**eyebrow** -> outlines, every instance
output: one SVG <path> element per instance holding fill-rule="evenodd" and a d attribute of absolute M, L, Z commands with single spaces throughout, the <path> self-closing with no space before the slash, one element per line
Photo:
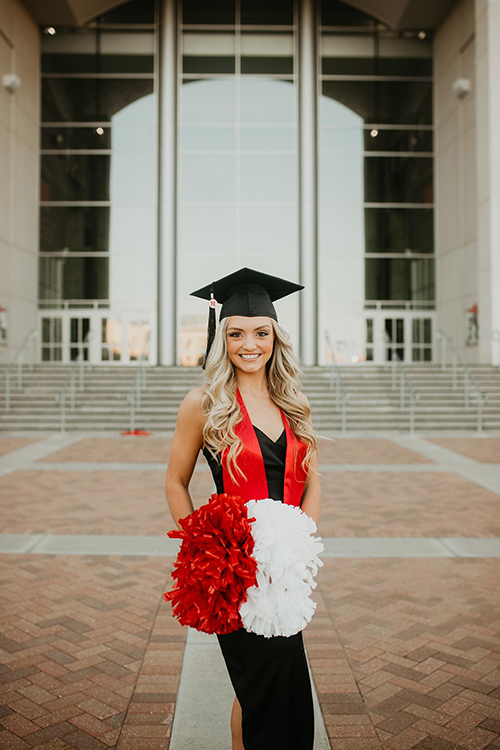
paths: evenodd
<path fill-rule="evenodd" d="M 259 326 L 254 329 L 255 330 L 253 331 L 262 329 L 266 328 L 269 329 L 272 327 L 268 324 L 264 324 L 260 326 Z M 245 330 L 234 326 L 230 326 L 229 328 L 228 326 L 228 331 L 234 330 L 237 331 L 243 331 Z"/>

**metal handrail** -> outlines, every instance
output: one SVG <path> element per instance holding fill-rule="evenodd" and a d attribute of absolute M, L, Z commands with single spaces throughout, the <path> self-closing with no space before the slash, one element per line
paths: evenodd
<path fill-rule="evenodd" d="M 87 366 L 88 370 L 92 370 L 90 360 L 84 360 L 83 355 L 84 349 L 89 343 L 92 337 L 92 332 L 89 330 L 82 341 L 77 357 L 73 361 L 71 365 L 70 370 L 61 388 L 55 397 L 56 401 L 60 402 L 61 406 L 61 433 L 65 433 L 66 429 L 66 391 L 70 388 L 70 407 L 71 411 L 75 411 L 75 390 L 76 368 L 79 367 L 79 390 L 83 392 L 84 384 L 84 367 Z"/>
<path fill-rule="evenodd" d="M 446 347 L 449 346 L 452 354 L 452 390 L 456 391 L 458 387 L 458 381 L 457 366 L 459 363 L 463 370 L 464 384 L 464 411 L 469 412 L 469 383 L 471 382 L 476 392 L 477 402 L 477 432 L 482 433 L 482 411 L 483 405 L 488 401 L 488 394 L 485 393 L 454 345 L 453 340 L 443 329 L 437 329 L 437 337 L 441 342 L 441 369 L 444 373 L 446 369 Z"/>
<path fill-rule="evenodd" d="M 0 381 L 5 377 L 5 408 L 6 412 L 10 412 L 11 389 L 10 379 L 11 375 L 10 370 L 17 364 L 17 389 L 22 391 L 23 369 L 23 357 L 24 351 L 30 341 L 34 342 L 38 337 L 38 328 L 33 328 L 27 334 L 18 348 L 7 366 L 0 376 Z M 29 371 L 33 371 L 34 361 L 34 346 L 33 348 L 31 362 L 28 362 Z"/>
<path fill-rule="evenodd" d="M 500 371 L 500 330 L 498 329 L 492 329 L 491 334 L 492 339 L 497 342 L 498 342 L 498 368 Z"/>
<path fill-rule="evenodd" d="M 400 378 L 400 409 L 405 409 L 406 390 L 408 390 L 410 395 L 409 415 L 410 425 L 409 431 L 411 435 L 415 433 L 415 402 L 419 399 L 419 395 L 412 385 L 408 377 L 405 366 L 397 351 L 398 343 L 394 343 L 388 332 L 384 329 L 385 342 L 390 346 L 392 354 L 390 362 L 391 364 L 391 389 L 395 390 L 397 383 L 397 371 L 399 368 Z"/>
<path fill-rule="evenodd" d="M 148 331 L 142 346 L 140 356 L 137 362 L 134 379 L 131 387 L 127 395 L 127 400 L 130 406 L 129 421 L 129 433 L 134 434 L 136 430 L 135 417 L 136 419 L 136 411 L 141 408 L 141 391 L 146 388 L 146 369 L 150 364 L 149 359 L 146 353 L 146 349 L 149 344 L 150 332 Z"/>
<path fill-rule="evenodd" d="M 325 330 L 325 336 L 327 343 L 332 355 L 332 361 L 329 376 L 329 380 L 330 390 L 334 390 L 335 394 L 335 409 L 341 411 L 341 432 L 343 433 L 347 431 L 347 403 L 349 396 L 342 378 L 341 369 L 334 358 L 334 352 L 329 335 L 329 331 Z"/>

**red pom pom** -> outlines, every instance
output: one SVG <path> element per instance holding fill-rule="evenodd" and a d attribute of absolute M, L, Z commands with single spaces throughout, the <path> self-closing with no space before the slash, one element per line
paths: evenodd
<path fill-rule="evenodd" d="M 256 573 L 257 565 L 252 555 L 254 546 L 250 523 L 254 518 L 248 519 L 246 503 L 241 497 L 224 494 L 212 494 L 208 503 L 179 521 L 183 529 L 168 532 L 169 538 L 180 538 L 182 542 L 172 574 L 175 581 L 173 589 L 164 594 L 165 601 L 172 601 L 173 615 L 184 625 L 188 625 L 202 632 L 224 634 L 238 630 L 241 626 L 239 611 L 240 604 L 246 600 L 246 589 L 256 584 Z"/>

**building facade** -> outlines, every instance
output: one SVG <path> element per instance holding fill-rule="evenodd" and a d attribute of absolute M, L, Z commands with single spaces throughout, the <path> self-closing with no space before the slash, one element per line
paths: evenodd
<path fill-rule="evenodd" d="M 39 96 L 39 142 L 34 177 L 40 186 L 38 205 L 29 185 L 30 217 L 37 211 L 29 253 L 14 239 L 7 251 L 11 259 L 22 253 L 29 268 L 32 311 L 16 297 L 19 270 L 2 287 L 6 354 L 32 324 L 39 329 L 39 360 L 68 363 L 80 351 L 95 364 L 127 364 L 145 355 L 152 363 L 198 365 L 206 340 L 206 305 L 188 292 L 244 265 L 306 284 L 304 291 L 278 303 L 280 321 L 290 333 L 305 364 L 385 362 L 397 353 L 407 363 L 435 361 L 439 329 L 452 336 L 466 362 L 499 362 L 500 336 L 500 269 L 498 165 L 500 118 L 494 73 L 500 66 L 494 31 L 500 32 L 499 4 L 477 0 L 439 1 L 426 10 L 412 0 L 391 5 L 373 1 L 253 0 L 134 0 L 124 3 L 103 2 L 100 14 L 91 16 L 82 1 L 80 17 L 71 17 L 65 2 L 47 12 L 9 0 L 12 16 L 19 14 L 36 34 L 37 76 L 31 96 Z M 19 93 L 2 91 L 10 108 Z"/>

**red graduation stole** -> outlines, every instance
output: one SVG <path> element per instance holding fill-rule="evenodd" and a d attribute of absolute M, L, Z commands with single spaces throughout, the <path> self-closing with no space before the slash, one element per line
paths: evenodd
<path fill-rule="evenodd" d="M 264 461 L 257 436 L 238 388 L 236 395 L 244 419 L 235 426 L 235 431 L 243 444 L 243 449 L 237 459 L 238 465 L 247 477 L 246 482 L 242 477 L 235 475 L 240 484 L 232 480 L 227 467 L 227 456 L 229 449 L 225 449 L 222 455 L 222 461 L 224 492 L 230 495 L 238 495 L 247 501 L 253 499 L 263 499 L 269 497 Z M 285 413 L 280 409 L 284 425 L 287 442 L 285 465 L 284 490 L 284 503 L 289 505 L 300 506 L 304 490 L 307 473 L 301 465 L 307 450 L 307 445 L 295 436 L 290 427 Z"/>

